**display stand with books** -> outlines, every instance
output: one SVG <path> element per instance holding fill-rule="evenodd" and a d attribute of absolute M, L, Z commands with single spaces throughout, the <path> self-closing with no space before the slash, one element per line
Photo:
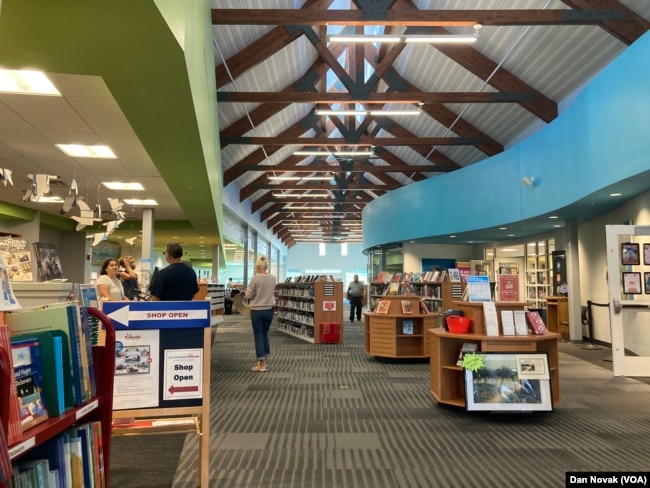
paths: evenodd
<path fill-rule="evenodd" d="M 48 459 L 51 469 L 57 472 L 56 477 L 72 476 L 72 467 L 66 476 L 66 466 L 75 466 L 75 477 L 93 477 L 95 486 L 109 486 L 113 376 L 115 353 L 115 335 L 111 321 L 98 309 L 88 308 L 87 313 L 101 321 L 106 332 L 103 345 L 86 350 L 86 357 L 81 359 L 77 365 L 88 370 L 83 373 L 93 380 L 95 394 L 76 401 L 59 415 L 50 415 L 46 420 L 22 432 L 19 439 L 10 443 L 7 450 L 8 458 L 17 469 L 13 469 L 15 477 L 36 476 L 44 464 L 44 459 Z M 4 318 L 12 335 L 32 334 L 22 327 L 44 326 L 37 318 L 41 312 L 55 320 L 65 319 L 67 324 L 56 324 L 52 327 L 78 327 L 74 322 L 68 322 L 68 311 L 74 312 L 76 304 L 59 304 L 51 308 L 25 309 L 14 311 L 21 314 L 20 320 L 14 320 L 6 314 Z M 10 430 L 8 414 L 12 399 L 16 401 L 10 392 L 12 366 L 8 365 L 9 357 L 3 347 L 4 354 L 0 354 L 0 421 L 5 432 Z M 77 445 L 80 456 L 72 461 L 72 457 L 63 458 L 66 444 Z M 0 487 L 5 488 L 8 481 L 1 481 Z M 43 364 L 43 368 L 55 368 L 49 364 Z M 43 387 L 44 391 L 52 386 L 46 383 Z M 81 374 L 81 370 L 75 369 L 75 373 Z M 74 376 L 75 382 L 81 378 Z M 43 483 L 37 486 L 47 486 Z"/>
<path fill-rule="evenodd" d="M 403 358 L 427 358 L 429 354 L 428 340 L 425 331 L 438 325 L 438 314 L 425 312 L 421 299 L 416 295 L 385 295 L 381 300 L 386 303 L 382 305 L 382 312 L 368 312 L 364 313 L 365 325 L 365 351 L 370 355 L 378 357 Z"/>
<path fill-rule="evenodd" d="M 208 300 L 168 301 L 103 302 L 103 312 L 114 321 L 116 341 L 113 396 L 112 435 L 133 435 L 175 433 L 183 434 L 192 433 L 198 435 L 199 445 L 198 468 L 199 486 L 208 488 L 209 483 L 210 397 L 211 331 L 210 325 L 211 305 Z"/>
<path fill-rule="evenodd" d="M 488 335 L 483 314 L 483 303 L 457 302 L 453 305 L 470 319 L 470 328 L 467 334 L 453 334 L 441 328 L 432 328 L 427 331 L 430 343 L 430 390 L 435 400 L 440 404 L 464 407 L 466 403 L 464 373 L 462 366 L 458 364 L 463 348 L 467 351 L 475 347 L 477 352 L 528 353 L 547 353 L 553 405 L 560 404 L 558 342 L 559 334 L 550 332 L 538 335 L 526 330 L 526 334 L 504 335 L 501 311 L 512 311 L 515 316 L 523 314 L 525 303 L 496 303 L 498 326 L 498 335 Z"/>
<path fill-rule="evenodd" d="M 292 336 L 311 343 L 320 344 L 322 333 L 321 329 L 323 324 L 339 324 L 340 333 L 338 342 L 343 342 L 343 283 L 339 281 L 301 281 L 296 283 L 288 282 L 277 284 L 277 319 L 279 331 Z"/>

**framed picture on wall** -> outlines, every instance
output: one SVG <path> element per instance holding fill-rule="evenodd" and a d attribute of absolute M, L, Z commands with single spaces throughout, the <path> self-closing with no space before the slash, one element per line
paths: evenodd
<path fill-rule="evenodd" d="M 624 294 L 642 294 L 641 279 L 641 272 L 622 272 Z"/>
<path fill-rule="evenodd" d="M 100 241 L 97 245 L 92 247 L 91 256 L 91 264 L 94 265 L 101 266 L 107 258 L 118 259 L 120 254 L 120 244 L 114 243 L 107 241 Z"/>
<path fill-rule="evenodd" d="M 639 244 L 635 243 L 621 243 L 621 265 L 639 265 L 640 261 Z"/>
<path fill-rule="evenodd" d="M 645 274 L 644 272 L 645 294 L 650 294 L 650 272 L 646 272 Z"/>
<path fill-rule="evenodd" d="M 650 265 L 650 244 L 646 243 L 643 244 L 644 260 L 644 265 Z"/>

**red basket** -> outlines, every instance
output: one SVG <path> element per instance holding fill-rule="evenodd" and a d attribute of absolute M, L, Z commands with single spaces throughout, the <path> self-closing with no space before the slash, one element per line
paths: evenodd
<path fill-rule="evenodd" d="M 470 321 L 468 318 L 461 316 L 454 315 L 446 316 L 446 320 L 450 333 L 459 334 L 464 334 L 468 332 Z"/>
<path fill-rule="evenodd" d="M 320 323 L 320 343 L 339 343 L 340 341 L 341 323 Z"/>

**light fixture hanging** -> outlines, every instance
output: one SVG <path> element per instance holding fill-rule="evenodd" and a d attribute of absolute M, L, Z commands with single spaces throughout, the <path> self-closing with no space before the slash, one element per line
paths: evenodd
<path fill-rule="evenodd" d="M 402 35 L 398 36 L 390 35 L 358 34 L 360 35 L 332 35 L 327 38 L 329 42 L 352 43 L 433 43 L 446 43 L 444 44 L 457 43 L 462 44 L 473 43 L 478 39 L 478 35 L 474 34 L 470 35 L 441 34 L 437 35 Z"/>
<path fill-rule="evenodd" d="M 303 180 L 310 181 L 328 181 L 332 179 L 332 176 L 268 176 L 268 179 L 274 181 L 299 181 Z"/>
<path fill-rule="evenodd" d="M 317 109 L 315 112 L 316 115 L 323 115 L 327 116 L 331 115 L 344 116 L 357 116 L 361 115 L 384 116 L 413 116 L 421 114 L 421 110 L 348 110 L 325 110 Z"/>
<path fill-rule="evenodd" d="M 320 151 L 313 151 L 306 150 L 302 151 L 295 151 L 293 154 L 297 156 L 321 156 L 325 157 L 334 156 L 370 156 L 374 155 L 374 151 L 371 150 L 367 151 L 336 151 L 332 152 Z"/>

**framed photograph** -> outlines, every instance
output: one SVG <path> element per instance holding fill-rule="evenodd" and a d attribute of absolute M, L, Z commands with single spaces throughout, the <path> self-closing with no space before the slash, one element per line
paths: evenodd
<path fill-rule="evenodd" d="M 645 272 L 644 275 L 645 291 L 644 289 L 645 294 L 650 294 L 650 272 Z"/>
<path fill-rule="evenodd" d="M 621 243 L 621 265 L 639 265 L 640 261 L 639 244 L 635 243 Z"/>
<path fill-rule="evenodd" d="M 462 279 L 461 276 L 460 270 L 456 268 L 449 268 L 448 271 L 449 276 L 451 282 L 461 282 Z"/>
<path fill-rule="evenodd" d="M 465 369 L 465 383 L 466 407 L 467 411 L 502 412 L 553 412 L 553 406 L 550 383 L 550 379 L 544 377 L 548 375 L 548 359 L 545 353 L 516 354 L 512 353 L 478 353 L 484 358 L 484 367 L 475 372 Z"/>
<path fill-rule="evenodd" d="M 641 277 L 641 272 L 622 272 L 624 294 L 642 294 Z"/>
<path fill-rule="evenodd" d="M 643 244 L 644 260 L 644 265 L 650 265 L 650 244 L 646 243 Z"/>
<path fill-rule="evenodd" d="M 101 266 L 105 260 L 110 258 L 114 259 L 118 259 L 120 255 L 120 246 L 119 244 L 107 241 L 100 241 L 97 245 L 92 247 L 91 254 L 91 264 L 97 266 L 97 265 Z"/>

